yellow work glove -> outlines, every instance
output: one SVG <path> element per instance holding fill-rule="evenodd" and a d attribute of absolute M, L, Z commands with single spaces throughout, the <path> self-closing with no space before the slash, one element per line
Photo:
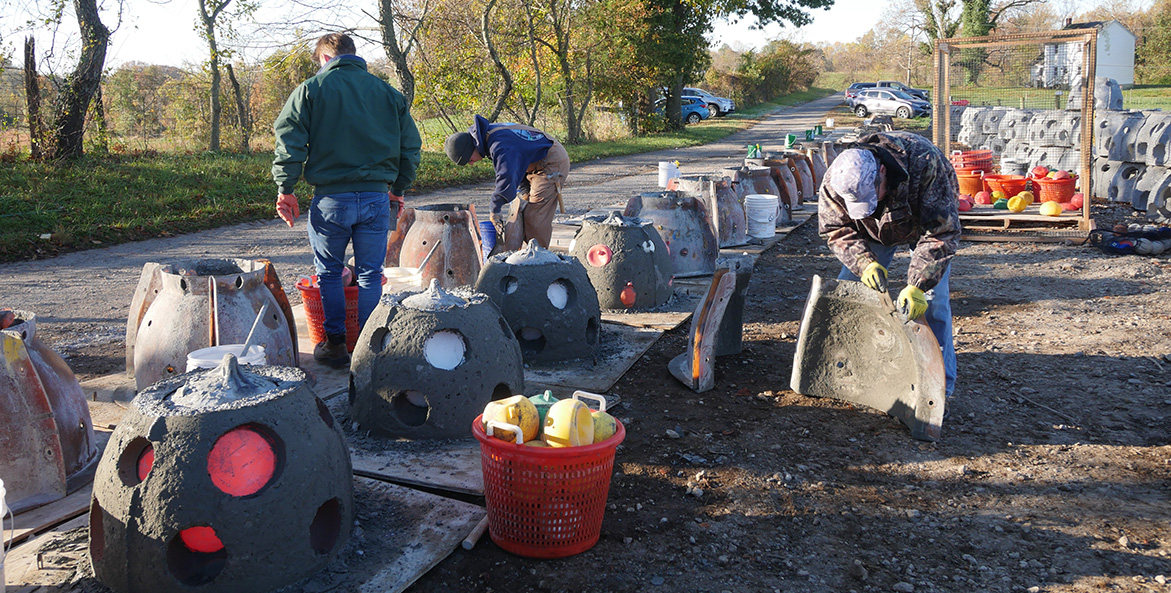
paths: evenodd
<path fill-rule="evenodd" d="M 887 280 L 888 272 L 882 265 L 877 262 L 871 262 L 865 269 L 860 278 L 862 283 L 868 287 L 883 293 L 887 292 Z"/>
<path fill-rule="evenodd" d="M 898 297 L 897 304 L 898 309 L 902 316 L 907 320 L 914 320 L 920 317 L 927 311 L 928 305 L 924 292 L 918 288 L 912 285 L 907 285 L 900 293 Z"/>

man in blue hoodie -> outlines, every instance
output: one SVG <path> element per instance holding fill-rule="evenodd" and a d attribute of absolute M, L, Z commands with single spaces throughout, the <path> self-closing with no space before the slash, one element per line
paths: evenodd
<path fill-rule="evenodd" d="M 277 213 L 291 228 L 300 212 L 293 189 L 301 175 L 315 190 L 309 213 L 308 233 L 321 293 L 326 339 L 314 347 L 314 358 L 335 368 L 348 366 L 346 311 L 342 274 L 347 245 L 352 244 L 358 287 L 359 328 L 366 320 L 380 299 L 388 232 L 394 229 L 404 193 L 413 183 L 420 160 L 421 139 L 403 95 L 377 76 L 369 73 L 350 36 L 334 33 L 319 38 L 313 56 L 322 69 L 292 92 L 274 124 L 276 150 L 271 175 L 278 186 Z"/>
<path fill-rule="evenodd" d="M 496 177 L 496 186 L 492 196 L 490 220 L 499 228 L 503 227 L 506 233 L 501 242 L 509 249 L 515 249 L 535 238 L 541 246 L 548 248 L 551 238 L 553 220 L 559 203 L 562 184 L 570 169 L 568 154 L 562 144 L 541 130 L 526 125 L 511 123 L 491 123 L 477 114 L 469 131 L 450 134 L 445 143 L 445 150 L 450 159 L 459 166 L 473 163 L 486 156 L 492 159 Z M 508 225 L 504 226 L 503 207 L 512 202 Z M 517 226 L 523 226 L 523 235 L 514 230 Z M 511 224 L 520 221 L 522 225 Z"/>

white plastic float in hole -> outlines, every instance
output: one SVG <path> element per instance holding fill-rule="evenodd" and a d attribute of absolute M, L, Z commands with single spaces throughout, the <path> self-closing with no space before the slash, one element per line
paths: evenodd
<path fill-rule="evenodd" d="M 465 361 L 466 345 L 462 336 L 458 332 L 451 330 L 441 330 L 430 336 L 424 344 L 424 355 L 427 362 L 436 368 L 444 370 L 453 370 Z"/>
<path fill-rule="evenodd" d="M 565 309 L 568 303 L 569 293 L 566 280 L 557 280 L 550 284 L 547 290 L 547 296 L 551 304 L 558 309 Z"/>

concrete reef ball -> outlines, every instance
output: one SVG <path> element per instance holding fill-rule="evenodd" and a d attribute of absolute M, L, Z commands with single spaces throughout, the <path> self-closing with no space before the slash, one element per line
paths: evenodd
<path fill-rule="evenodd" d="M 353 479 L 348 450 L 339 425 L 307 383 L 305 373 L 292 367 L 239 366 L 230 354 L 220 366 L 165 379 L 140 393 L 111 437 L 97 468 L 91 505 L 89 551 L 96 578 L 117 593 L 162 593 L 177 592 L 258 593 L 273 590 L 307 577 L 325 566 L 348 541 L 353 518 Z"/>
<path fill-rule="evenodd" d="M 462 288 L 447 293 L 433 279 L 427 291 L 384 295 L 363 329 L 352 357 L 349 398 L 352 417 L 362 429 L 386 436 L 415 439 L 469 438 L 471 423 L 488 402 L 524 392 L 522 352 L 511 327 L 487 296 Z"/>
<path fill-rule="evenodd" d="M 569 249 L 570 254 L 582 262 L 596 291 L 600 307 L 604 309 L 649 309 L 665 304 L 672 295 L 673 268 L 668 249 L 658 232 L 647 222 L 637 218 L 628 218 L 615 212 L 606 217 L 597 216 L 585 218 Z"/>
<path fill-rule="evenodd" d="M 475 289 L 487 295 L 500 310 L 519 341 L 525 362 L 550 362 L 593 356 L 600 341 L 600 310 L 596 293 L 582 264 L 576 258 L 556 254 L 540 247 L 534 239 L 524 249 L 492 256 L 482 270 Z"/>

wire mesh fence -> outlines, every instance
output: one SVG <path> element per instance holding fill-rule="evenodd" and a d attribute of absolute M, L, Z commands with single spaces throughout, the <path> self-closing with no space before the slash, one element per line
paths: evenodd
<path fill-rule="evenodd" d="M 1090 28 L 1045 33 L 939 40 L 935 56 L 937 95 L 935 99 L 934 140 L 943 149 L 961 154 L 957 170 L 963 187 L 978 189 L 970 169 L 963 171 L 976 156 L 989 155 L 989 169 L 980 181 L 979 189 L 986 190 L 1000 179 L 1025 180 L 1005 187 L 1011 191 L 1031 190 L 1038 203 L 1018 212 L 998 212 L 976 208 L 974 214 L 1048 222 L 1050 227 L 1077 223 L 1079 230 L 1090 230 L 1090 197 L 1128 203 L 1159 223 L 1171 221 L 1171 159 L 1167 147 L 1171 139 L 1171 113 L 1133 101 L 1128 108 L 1124 91 L 1114 79 L 1099 75 L 1098 30 Z M 1085 195 L 1077 217 L 1074 194 Z M 1064 208 L 1058 213 L 1044 202 L 1055 200 Z M 1068 175 L 1073 181 L 1053 182 Z M 1053 215 L 1048 221 L 1037 214 Z"/>
<path fill-rule="evenodd" d="M 1095 97 L 1085 96 L 1095 75 L 1094 36 L 1086 31 L 1060 31 L 1050 33 L 939 40 L 935 48 L 936 89 L 933 129 L 935 143 L 952 154 L 961 183 L 961 192 L 973 194 L 976 207 L 967 215 L 968 221 L 989 219 L 1056 226 L 1077 225 L 1082 231 L 1090 228 L 1088 200 L 1078 201 L 1073 195 L 1089 187 L 1091 176 L 1091 150 L 1083 138 L 1091 138 Z"/>

